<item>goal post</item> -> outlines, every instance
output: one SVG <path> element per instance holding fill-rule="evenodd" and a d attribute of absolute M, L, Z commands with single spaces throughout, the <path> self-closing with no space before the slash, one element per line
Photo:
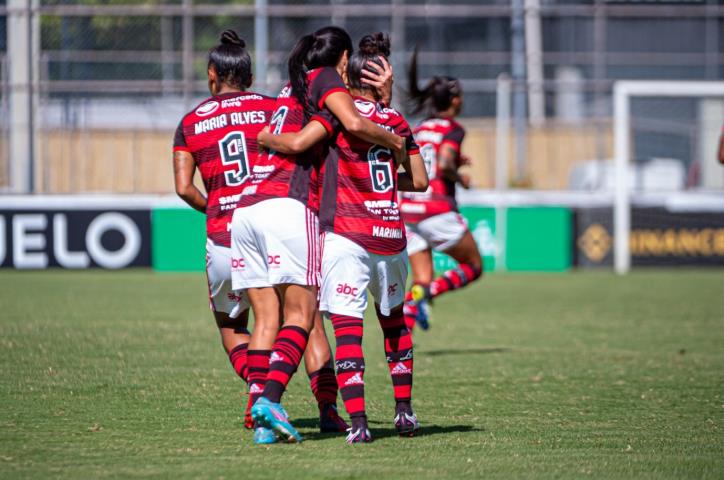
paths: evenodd
<path fill-rule="evenodd" d="M 724 97 L 724 81 L 667 81 L 627 80 L 615 82 L 613 90 L 614 102 L 613 120 L 614 124 L 614 168 L 615 172 L 614 209 L 614 269 L 617 274 L 625 274 L 630 270 L 631 262 L 630 244 L 629 244 L 631 225 L 631 202 L 628 177 L 629 173 L 628 167 L 631 155 L 631 99 L 637 97 Z"/>

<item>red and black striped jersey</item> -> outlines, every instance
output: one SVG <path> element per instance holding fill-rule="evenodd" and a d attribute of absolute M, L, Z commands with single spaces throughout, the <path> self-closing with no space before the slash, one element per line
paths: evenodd
<path fill-rule="evenodd" d="M 211 97 L 183 117 L 176 131 L 173 150 L 191 152 L 201 175 L 208 196 L 206 211 L 207 236 L 215 243 L 221 246 L 230 247 L 230 224 L 234 210 L 237 206 L 242 192 L 251 179 L 251 174 L 260 158 L 267 155 L 259 152 L 256 135 L 269 123 L 275 104 L 274 98 L 251 92 L 234 92 Z"/>
<path fill-rule="evenodd" d="M 270 152 L 253 169 L 251 182 L 242 195 L 241 206 L 250 205 L 266 199 L 288 197 L 298 200 L 315 212 L 319 210 L 318 184 L 319 170 L 327 153 L 328 147 L 326 142 L 321 142 L 300 155 L 290 155 L 277 152 Z M 343 81 L 335 69 L 330 67 L 324 67 L 310 71 L 307 75 L 309 99 L 310 104 L 317 113 L 310 118 L 320 121 L 331 134 L 333 116 L 324 107 L 324 102 L 329 95 L 336 92 L 348 92 Z M 291 84 L 287 84 L 279 94 L 274 111 L 269 122 L 271 132 L 276 134 L 301 131 L 305 124 L 305 118 L 302 106 L 292 94 Z"/>
<path fill-rule="evenodd" d="M 439 153 L 442 145 L 449 145 L 458 153 L 456 161 L 460 161 L 460 149 L 465 133 L 463 127 L 453 119 L 429 118 L 421 123 L 414 131 L 415 139 L 420 148 L 420 152 L 425 164 L 429 179 L 429 188 L 424 192 L 402 192 L 400 206 L 404 221 L 408 223 L 415 223 L 435 215 L 457 210 L 457 205 L 455 197 L 455 182 L 442 178 L 439 171 Z"/>
<path fill-rule="evenodd" d="M 406 236 L 398 205 L 397 186 L 397 168 L 392 150 L 370 143 L 340 129 L 334 146 L 330 151 L 322 171 L 322 187 L 320 215 L 320 228 L 324 231 L 330 231 L 350 239 L 372 253 L 387 255 L 402 252 L 406 247 Z M 380 107 L 375 103 L 361 97 L 355 97 L 355 105 L 360 114 L 389 131 L 406 139 L 408 154 L 415 154 L 419 152 L 408 124 L 400 113 L 393 109 Z"/>

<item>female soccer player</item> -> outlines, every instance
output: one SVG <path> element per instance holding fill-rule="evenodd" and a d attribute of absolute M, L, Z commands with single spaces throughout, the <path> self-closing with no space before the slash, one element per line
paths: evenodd
<path fill-rule="evenodd" d="M 222 343 L 237 374 L 245 381 L 249 379 L 248 356 L 255 356 L 258 352 L 248 351 L 249 333 L 247 329 L 249 304 L 246 297 L 231 290 L 231 262 L 229 224 L 237 201 L 257 161 L 256 135 L 265 126 L 273 111 L 275 100 L 246 90 L 252 83 L 251 60 L 244 43 L 233 30 L 227 30 L 221 34 L 220 44 L 209 51 L 208 68 L 208 83 L 211 96 L 183 118 L 176 132 L 174 143 L 174 168 L 176 193 L 191 206 L 207 216 L 206 267 L 210 305 L 220 332 Z M 347 428 L 336 412 L 336 382 L 331 364 L 331 352 L 320 320 L 305 356 L 305 363 L 320 410 L 320 427 L 322 431 L 339 431 Z M 201 173 L 208 198 L 192 183 L 196 168 Z M 253 427 L 248 405 L 245 421 L 247 428 Z M 269 436 L 269 432 L 258 431 L 256 435 Z"/>
<path fill-rule="evenodd" d="M 337 339 L 336 362 L 339 386 L 347 410 L 353 420 L 347 443 L 368 442 L 372 440 L 367 424 L 364 394 L 365 361 L 362 349 L 363 318 L 367 303 L 367 288 L 374 294 L 378 318 L 384 333 L 386 355 L 392 380 L 396 405 L 395 426 L 401 435 L 412 435 L 419 426 L 411 405 L 412 373 L 412 343 L 409 331 L 405 325 L 402 311 L 407 273 L 406 239 L 397 201 L 398 178 L 397 163 L 389 149 L 361 139 L 341 128 L 324 165 L 321 192 L 320 226 L 323 231 L 322 278 L 320 309 L 330 315 Z M 402 163 L 408 175 L 400 175 L 407 188 L 424 191 L 428 185 L 425 168 L 407 123 L 397 111 L 379 106 L 381 97 L 378 91 L 361 82 L 369 61 L 381 66 L 389 54 L 389 39 L 381 33 L 366 36 L 360 41 L 359 50 L 351 56 L 347 69 L 348 85 L 360 113 L 385 129 L 393 131 L 406 139 L 409 158 Z M 308 142 L 315 122 L 311 122 L 301 133 L 269 137 L 265 132 L 260 135 L 260 142 L 273 148 L 294 148 L 294 142 Z M 324 128 L 319 126 L 316 135 L 324 135 Z"/>
<path fill-rule="evenodd" d="M 459 214 L 455 197 L 455 187 L 458 182 L 465 188 L 469 188 L 470 178 L 457 170 L 466 162 L 460 151 L 465 132 L 462 126 L 454 120 L 463 108 L 462 90 L 459 80 L 449 77 L 433 77 L 424 88 L 420 89 L 417 82 L 417 50 L 413 55 L 409 73 L 409 89 L 415 112 L 424 111 L 428 117 L 414 131 L 416 141 L 425 164 L 430 181 L 430 186 L 425 193 L 403 193 L 400 207 L 407 230 L 407 251 L 413 273 L 413 286 L 406 296 L 405 321 L 411 330 L 417 320 L 423 330 L 429 328 L 427 309 L 427 302 L 444 293 L 463 287 L 481 276 L 483 267 L 480 253 L 463 217 Z M 459 265 L 433 280 L 432 249 L 443 252 L 457 261 Z"/>
<path fill-rule="evenodd" d="M 325 154 L 320 145 L 299 155 L 283 155 L 274 151 L 255 167 L 250 185 L 242 193 L 240 204 L 245 207 L 234 211 L 232 223 L 232 282 L 234 288 L 246 290 L 255 313 L 255 328 L 248 347 L 257 351 L 270 351 L 267 374 L 262 359 L 253 363 L 257 374 L 253 382 L 265 385 L 252 410 L 252 417 L 263 426 L 273 429 L 284 441 L 301 442 L 301 437 L 291 424 L 280 404 L 281 397 L 304 352 L 317 308 L 317 290 L 319 282 L 319 228 L 317 214 L 319 206 L 317 175 Z M 283 89 L 277 101 L 277 107 L 269 123 L 275 133 L 300 130 L 311 118 L 317 118 L 328 126 L 332 114 L 346 128 L 359 136 L 399 152 L 404 151 L 403 139 L 382 129 L 359 115 L 340 75 L 345 71 L 352 46 L 349 34 L 337 27 L 327 27 L 299 39 L 289 58 L 290 83 Z M 283 312 L 284 326 L 279 328 L 280 308 Z"/>

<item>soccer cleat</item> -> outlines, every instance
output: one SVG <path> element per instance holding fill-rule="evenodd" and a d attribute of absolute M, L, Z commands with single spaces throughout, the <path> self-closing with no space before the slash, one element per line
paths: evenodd
<path fill-rule="evenodd" d="M 348 434 L 346 438 L 346 444 L 364 443 L 368 443 L 373 441 L 371 434 L 368 428 L 366 416 L 361 414 L 360 416 L 356 416 L 351 419 L 352 426 L 347 430 Z"/>
<path fill-rule="evenodd" d="M 280 439 L 288 443 L 298 443 L 302 441 L 302 437 L 291 424 L 285 411 L 280 403 L 274 403 L 261 396 L 255 403 L 251 410 L 252 418 L 261 426 L 273 430 Z"/>
<path fill-rule="evenodd" d="M 414 436 L 415 433 L 420 427 L 419 423 L 409 401 L 398 401 L 396 405 L 396 415 L 394 420 L 395 428 L 400 436 Z"/>
<path fill-rule="evenodd" d="M 344 432 L 347 431 L 350 427 L 342 418 L 339 414 L 336 405 L 330 403 L 322 406 L 320 410 L 320 433 Z"/>
<path fill-rule="evenodd" d="M 354 430 L 351 428 L 348 429 L 348 434 L 346 438 L 346 444 L 364 443 L 368 443 L 373 441 L 370 431 L 366 428 L 362 427 Z"/>
<path fill-rule="evenodd" d="M 256 427 L 254 433 L 254 444 L 272 444 L 277 442 L 277 438 L 274 432 L 270 429 L 263 427 Z"/>
<path fill-rule="evenodd" d="M 429 306 L 425 300 L 421 300 L 417 305 L 417 314 L 415 318 L 416 321 L 422 330 L 427 330 L 430 328 L 429 317 Z"/>
<path fill-rule="evenodd" d="M 414 317 L 416 322 L 422 330 L 427 330 L 430 328 L 429 319 L 429 308 L 428 304 L 429 294 L 429 290 L 422 286 L 416 284 L 411 287 L 410 293 L 412 298 L 410 308 L 407 310 L 411 313 L 414 312 Z"/>
<path fill-rule="evenodd" d="M 414 412 L 409 413 L 403 412 L 399 412 L 395 417 L 394 421 L 395 427 L 397 431 L 400 436 L 407 436 L 412 437 L 415 433 L 420 427 L 420 425 Z"/>

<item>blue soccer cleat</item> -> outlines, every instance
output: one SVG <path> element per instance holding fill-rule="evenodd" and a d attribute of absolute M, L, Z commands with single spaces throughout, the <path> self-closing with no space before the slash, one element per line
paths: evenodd
<path fill-rule="evenodd" d="M 274 403 L 261 396 L 255 403 L 251 411 L 252 416 L 259 426 L 270 429 L 283 441 L 289 443 L 298 443 L 302 441 L 302 437 L 291 424 L 285 411 L 280 403 Z"/>
<path fill-rule="evenodd" d="M 425 300 L 421 300 L 421 301 L 417 303 L 417 314 L 415 320 L 422 330 L 429 330 L 430 326 L 429 319 L 429 306 Z"/>
<path fill-rule="evenodd" d="M 256 427 L 254 433 L 254 443 L 259 444 L 272 444 L 277 442 L 277 438 L 275 433 L 270 429 L 263 427 Z"/>
<path fill-rule="evenodd" d="M 430 328 L 429 317 L 429 306 L 427 300 L 429 296 L 429 292 L 421 285 L 413 285 L 410 291 L 412 298 L 412 303 L 414 306 L 415 320 L 422 330 L 427 330 Z"/>

